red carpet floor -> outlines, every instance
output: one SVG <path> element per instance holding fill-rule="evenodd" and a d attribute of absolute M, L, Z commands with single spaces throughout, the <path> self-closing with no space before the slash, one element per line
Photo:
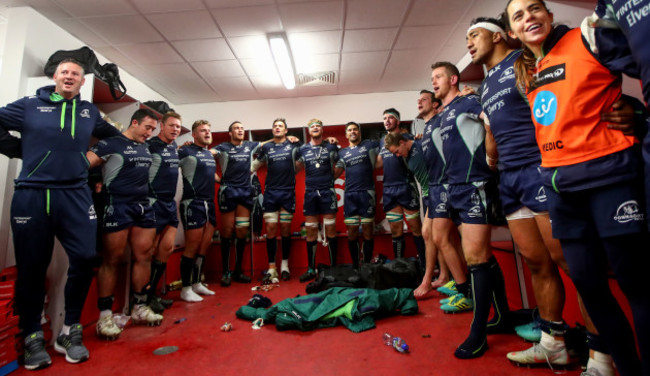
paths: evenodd
<path fill-rule="evenodd" d="M 454 350 L 467 334 L 472 317 L 471 313 L 448 315 L 439 310 L 439 294 L 433 293 L 431 298 L 420 302 L 420 314 L 407 317 L 399 316 L 378 320 L 376 329 L 356 334 L 343 327 L 316 330 L 309 332 L 290 331 L 280 332 L 272 325 L 266 325 L 260 330 L 252 330 L 250 322 L 237 319 L 234 312 L 252 296 L 251 285 L 234 284 L 229 288 L 223 288 L 213 283 L 208 286 L 218 293 L 200 303 L 190 304 L 176 300 L 173 307 L 165 312 L 165 319 L 161 327 L 127 326 L 120 339 L 113 342 L 102 341 L 96 337 L 93 326 L 88 326 L 84 332 L 85 342 L 91 353 L 90 361 L 77 365 L 67 364 L 64 357 L 51 350 L 53 366 L 35 373 L 22 368 L 11 375 L 73 375 L 88 376 L 113 375 L 297 375 L 421 375 L 553 375 L 552 371 L 546 368 L 534 369 L 514 367 L 505 357 L 506 352 L 526 348 L 531 346 L 514 335 L 494 335 L 489 337 L 489 350 L 482 358 L 471 360 L 458 360 L 453 355 Z M 262 293 L 274 302 L 304 293 L 304 285 L 296 280 L 301 270 L 294 270 L 294 279 L 269 292 Z M 381 337 L 384 331 L 404 338 L 411 348 L 410 354 L 400 354 L 382 343 Z M 177 346 L 179 351 L 166 355 L 154 355 L 153 351 L 162 346 Z M 219 327 L 227 321 L 233 323 L 232 332 L 221 332 Z M 561 373 L 572 376 L 581 374 L 578 367 Z M 178 300 L 179 291 L 167 295 Z"/>

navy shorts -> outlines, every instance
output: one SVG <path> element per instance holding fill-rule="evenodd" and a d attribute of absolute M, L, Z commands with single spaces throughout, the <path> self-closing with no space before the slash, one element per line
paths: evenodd
<path fill-rule="evenodd" d="M 303 208 L 303 215 L 308 216 L 313 216 L 325 214 L 333 214 L 337 212 L 337 196 L 334 187 L 330 189 L 312 190 L 305 190 Z"/>
<path fill-rule="evenodd" d="M 244 206 L 250 211 L 252 211 L 254 199 L 254 192 L 252 187 L 233 187 L 221 185 L 218 194 L 219 210 L 224 213 L 231 212 L 235 210 L 238 205 Z"/>
<path fill-rule="evenodd" d="M 540 170 L 538 164 L 531 164 L 516 168 L 510 169 L 500 172 L 500 197 L 505 215 L 510 215 L 524 206 L 537 213 L 548 211 L 547 202 L 546 189 L 542 181 Z"/>
<path fill-rule="evenodd" d="M 458 217 L 461 223 L 474 224 L 491 224 L 495 221 L 494 214 L 494 206 L 496 202 L 497 190 L 495 182 L 491 181 L 478 182 L 463 184 L 452 184 L 447 187 L 448 193 L 448 207 L 452 217 Z"/>
<path fill-rule="evenodd" d="M 103 233 L 110 233 L 120 231 L 131 227 L 152 228 L 156 226 L 154 210 L 150 205 L 148 201 L 144 202 L 129 202 L 109 204 L 105 206 L 103 221 Z"/>
<path fill-rule="evenodd" d="M 362 218 L 374 218 L 376 210 L 376 195 L 374 190 L 368 190 L 364 191 L 360 191 L 344 192 L 344 216 L 347 218 L 355 216 L 358 216 Z"/>
<path fill-rule="evenodd" d="M 208 222 L 216 227 L 216 214 L 215 205 L 212 200 L 207 200 L 190 199 L 181 201 L 180 209 L 182 222 L 185 230 L 195 229 L 204 227 Z"/>
<path fill-rule="evenodd" d="M 626 181 L 618 183 L 590 189 L 558 194 L 551 188 L 547 186 L 548 206 L 552 225 L 553 237 L 560 239 L 577 239 L 596 236 L 602 238 L 641 232 L 646 230 L 646 215 L 644 203 L 643 187 L 641 181 Z M 589 230 L 596 228 L 597 234 Z"/>
<path fill-rule="evenodd" d="M 411 211 L 419 210 L 419 196 L 417 187 L 414 183 L 393 186 L 384 186 L 383 191 L 383 206 L 384 212 L 388 212 L 398 206 Z"/>
<path fill-rule="evenodd" d="M 435 218 L 451 218 L 450 210 L 448 205 L 449 195 L 447 191 L 446 185 L 440 184 L 438 185 L 430 185 L 429 187 L 428 204 L 427 202 L 428 210 L 427 217 L 432 219 Z"/>
<path fill-rule="evenodd" d="M 169 201 L 165 201 L 157 199 L 150 198 L 150 202 L 155 214 L 156 228 L 156 233 L 159 234 L 168 226 L 172 227 L 177 228 L 179 223 L 177 212 L 177 206 L 175 200 Z"/>
<path fill-rule="evenodd" d="M 264 193 L 262 208 L 263 212 L 277 212 L 283 209 L 290 213 L 294 213 L 296 204 L 295 194 L 295 190 L 283 189 L 267 189 Z"/>

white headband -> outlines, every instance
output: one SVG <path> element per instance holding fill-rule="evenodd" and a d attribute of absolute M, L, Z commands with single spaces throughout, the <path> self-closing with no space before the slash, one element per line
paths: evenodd
<path fill-rule="evenodd" d="M 507 41 L 506 33 L 505 32 L 502 28 L 495 24 L 487 22 L 479 22 L 469 27 L 468 31 L 467 29 L 467 34 L 468 34 L 473 30 L 477 28 L 482 28 L 488 30 L 492 32 L 501 34 L 502 38 L 506 41 Z"/>

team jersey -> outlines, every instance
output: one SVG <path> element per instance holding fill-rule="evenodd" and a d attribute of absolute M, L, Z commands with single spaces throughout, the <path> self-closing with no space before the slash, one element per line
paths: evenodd
<path fill-rule="evenodd" d="M 515 50 L 500 62 L 489 70 L 480 88 L 481 105 L 490 122 L 490 127 L 496 141 L 498 154 L 498 167 L 500 171 L 519 167 L 534 163 L 539 164 L 541 160 L 539 149 L 535 136 L 535 128 L 530 117 L 530 107 L 515 85 L 514 61 L 521 55 L 521 50 Z"/>
<path fill-rule="evenodd" d="M 358 145 L 345 148 L 338 151 L 338 161 L 335 167 L 345 169 L 345 192 L 375 190 L 374 179 L 374 169 L 379 145 L 379 141 L 369 140 L 362 140 Z"/>
<path fill-rule="evenodd" d="M 446 164 L 443 153 L 442 144 L 442 138 L 440 137 L 439 128 L 441 116 L 436 115 L 428 120 L 425 124 L 421 141 L 420 146 L 424 155 L 424 160 L 427 166 L 428 185 L 433 185 L 442 184 L 444 177 L 444 172 Z"/>
<path fill-rule="evenodd" d="M 243 141 L 236 146 L 229 142 L 225 142 L 212 149 L 216 152 L 215 156 L 221 168 L 222 173 L 221 184 L 226 186 L 235 187 L 251 187 L 251 176 L 250 167 L 253 159 L 253 155 L 259 147 L 260 143 L 249 141 Z"/>
<path fill-rule="evenodd" d="M 411 183 L 414 181 L 412 175 L 408 169 L 406 164 L 403 158 L 394 156 L 395 155 L 385 148 L 384 139 L 383 136 L 380 141 L 380 147 L 379 154 L 382 158 L 383 162 L 383 187 L 392 186 L 398 186 Z M 402 133 L 406 140 L 412 140 L 413 136 L 408 133 Z"/>
<path fill-rule="evenodd" d="M 178 151 L 180 161 L 179 164 L 181 169 L 183 180 L 183 190 L 182 199 L 214 200 L 215 192 L 215 181 L 216 163 L 212 154 L 205 148 L 193 144 L 181 147 Z"/>
<path fill-rule="evenodd" d="M 338 158 L 338 147 L 324 140 L 320 145 L 313 145 L 307 142 L 298 149 L 297 157 L 304 164 L 305 172 L 305 188 L 313 190 L 329 189 L 334 187 L 333 170 Z"/>
<path fill-rule="evenodd" d="M 429 180 L 428 167 L 425 161 L 425 154 L 423 150 L 423 139 L 414 141 L 406 159 L 407 161 L 408 168 L 413 174 L 415 178 L 418 182 L 421 188 L 423 197 L 428 196 L 429 186 Z"/>
<path fill-rule="evenodd" d="M 448 104 L 439 115 L 440 121 L 439 130 L 443 145 L 443 153 L 446 163 L 446 183 L 451 184 L 463 184 L 494 179 L 494 173 L 487 167 L 485 145 L 485 129 L 478 117 L 483 110 L 476 95 L 462 96 L 458 95 Z"/>
<path fill-rule="evenodd" d="M 105 162 L 102 166 L 103 184 L 103 192 L 108 196 L 109 203 L 146 201 L 148 196 L 148 172 L 152 162 L 152 157 L 146 143 L 139 143 L 128 138 L 123 135 L 119 135 L 98 142 L 98 143 L 89 149 Z"/>
<path fill-rule="evenodd" d="M 177 150 L 177 145 L 173 140 L 169 145 L 158 137 L 154 137 L 147 141 L 148 147 L 151 154 L 153 162 L 149 170 L 149 197 L 167 201 L 173 200 L 175 195 L 179 173 L 179 158 Z"/>
<path fill-rule="evenodd" d="M 287 140 L 281 143 L 269 142 L 263 145 L 259 149 L 257 159 L 262 162 L 266 162 L 267 166 L 267 172 L 265 184 L 265 189 L 295 189 L 295 163 L 297 159 L 297 153 L 300 145 L 297 143 L 292 143 Z"/>

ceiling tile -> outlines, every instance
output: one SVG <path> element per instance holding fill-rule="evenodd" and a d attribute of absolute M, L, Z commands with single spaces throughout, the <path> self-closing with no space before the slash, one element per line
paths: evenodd
<path fill-rule="evenodd" d="M 85 44 L 89 46 L 93 46 L 93 49 L 104 46 L 107 46 L 109 43 L 97 34 L 91 29 L 86 26 L 76 19 L 68 19 L 62 26 L 65 30 L 80 40 Z"/>
<path fill-rule="evenodd" d="M 180 12 L 161 14 L 150 15 L 146 16 L 159 31 L 169 40 L 203 39 L 220 37 L 221 35 L 209 11 L 200 11 Z"/>
<path fill-rule="evenodd" d="M 102 17 L 116 15 L 130 15 L 137 14 L 137 10 L 126 0 L 113 0 L 109 1 L 101 0 L 57 0 L 57 4 L 75 17 L 101 16 Z"/>
<path fill-rule="evenodd" d="M 276 90 L 280 88 L 284 89 L 282 82 L 278 75 L 267 75 L 251 76 L 249 77 L 254 86 L 258 92 L 265 90 Z"/>
<path fill-rule="evenodd" d="M 220 8 L 241 7 L 248 6 L 267 5 L 274 4 L 274 0 L 204 0 L 208 8 Z"/>
<path fill-rule="evenodd" d="M 381 74 L 381 69 L 365 69 L 361 70 L 342 70 L 339 79 L 339 85 L 358 85 L 366 83 L 373 83 L 378 82 Z"/>
<path fill-rule="evenodd" d="M 225 60 L 221 61 L 209 61 L 192 63 L 192 66 L 205 78 L 235 77 L 245 76 L 245 73 L 240 64 L 237 60 Z"/>
<path fill-rule="evenodd" d="M 375 51 L 390 50 L 397 34 L 398 28 L 383 28 L 381 29 L 349 30 L 346 30 L 344 35 L 343 52 Z"/>
<path fill-rule="evenodd" d="M 444 42 L 449 32 L 449 26 L 419 26 L 417 27 L 404 27 L 401 32 L 393 49 L 399 50 L 404 49 L 427 48 L 433 51 Z"/>
<path fill-rule="evenodd" d="M 433 62 L 431 57 L 432 55 L 429 51 L 417 50 L 406 50 L 402 51 L 394 51 L 392 52 L 383 77 L 399 77 L 406 76 L 409 72 L 419 77 L 420 76 L 430 81 L 430 67 Z"/>
<path fill-rule="evenodd" d="M 121 67 L 127 65 L 133 65 L 135 62 L 116 49 L 107 45 L 106 47 L 99 47 L 94 49 L 97 53 L 102 55 L 107 59 Z"/>
<path fill-rule="evenodd" d="M 236 57 L 240 59 L 258 59 L 256 58 L 264 59 L 271 58 L 270 50 L 266 36 L 250 36 L 246 37 L 241 37 L 227 38 L 230 44 Z"/>
<path fill-rule="evenodd" d="M 248 7 L 216 9 L 211 10 L 225 36 L 234 36 L 263 35 L 270 32 L 275 32 L 282 31 L 282 27 L 276 5 L 269 6 L 254 6 Z"/>
<path fill-rule="evenodd" d="M 279 76 L 276 69 L 272 58 L 267 59 L 241 59 L 240 61 L 246 72 L 248 76 L 273 76 L 279 78 Z"/>
<path fill-rule="evenodd" d="M 224 38 L 219 38 L 215 39 L 204 39 L 198 40 L 176 41 L 171 44 L 177 49 L 179 53 L 183 55 L 187 61 L 201 61 L 224 60 L 234 59 L 234 56 Z"/>
<path fill-rule="evenodd" d="M 344 5 L 343 1 L 327 1 L 329 2 L 288 4 L 280 6 L 280 14 L 282 18 L 282 23 L 286 32 L 303 32 L 314 31 L 337 30 L 342 29 L 343 25 L 343 15 Z"/>
<path fill-rule="evenodd" d="M 381 51 L 379 52 L 346 53 L 342 54 L 341 71 L 361 70 L 365 70 L 378 73 L 382 71 L 387 61 L 388 55 L 388 51 Z"/>
<path fill-rule="evenodd" d="M 244 97 L 256 94 L 255 90 L 247 77 L 230 77 L 228 78 L 213 78 L 208 80 L 211 86 L 215 88 L 220 95 L 224 97 L 234 97 L 242 100 Z"/>
<path fill-rule="evenodd" d="M 193 10 L 206 9 L 201 0 L 185 0 L 181 1 L 175 0 L 131 0 L 137 9 L 146 14 L 147 13 L 169 12 L 180 11 Z"/>
<path fill-rule="evenodd" d="M 162 43 L 143 43 L 119 46 L 118 49 L 126 56 L 142 65 L 157 64 L 178 63 L 183 61 L 181 56 L 177 54 L 169 44 L 164 42 Z"/>
<path fill-rule="evenodd" d="M 345 29 L 359 29 L 398 26 L 400 25 L 408 4 L 408 0 L 350 0 L 348 4 Z"/>
<path fill-rule="evenodd" d="M 288 38 L 294 58 L 295 59 L 297 55 L 304 54 L 318 54 L 339 53 L 341 42 L 341 31 L 324 31 L 320 32 L 296 33 L 289 34 Z"/>
<path fill-rule="evenodd" d="M 472 2 L 466 1 L 431 0 L 416 0 L 410 11 L 405 23 L 406 26 L 423 26 L 430 25 L 455 24 L 467 11 Z M 484 1 L 481 2 L 489 3 Z"/>
<path fill-rule="evenodd" d="M 339 67 L 339 54 L 312 54 L 308 55 L 300 54 L 298 58 L 294 56 L 295 67 L 296 73 L 313 73 L 327 71 L 338 71 Z"/>
<path fill-rule="evenodd" d="M 147 42 L 157 42 L 163 40 L 162 36 L 147 22 L 140 16 L 108 16 L 110 17 L 92 18 L 85 18 L 81 21 L 87 26 L 98 34 L 103 36 L 110 42 L 114 44 L 123 44 Z"/>

